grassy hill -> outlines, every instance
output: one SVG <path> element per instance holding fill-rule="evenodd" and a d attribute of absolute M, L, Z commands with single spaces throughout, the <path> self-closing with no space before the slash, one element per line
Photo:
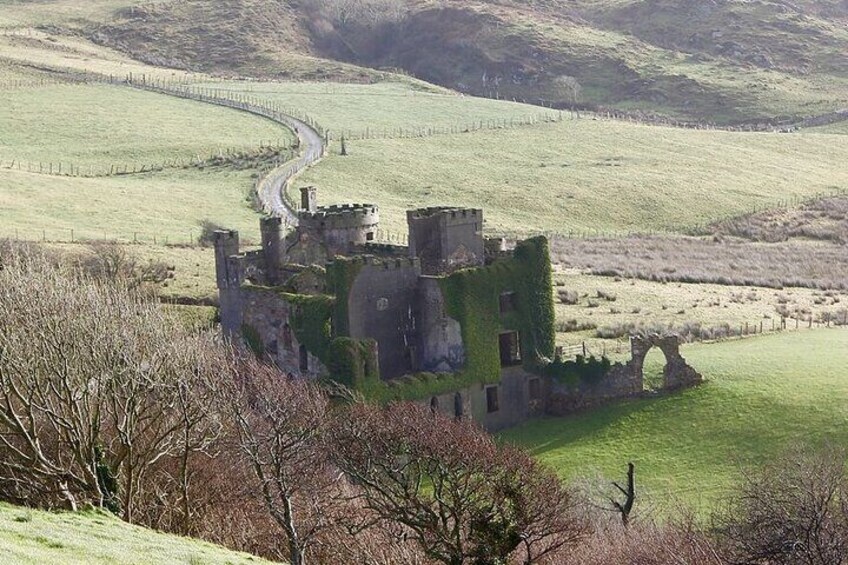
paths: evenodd
<path fill-rule="evenodd" d="M 683 503 L 704 511 L 714 508 L 721 496 L 739 479 L 743 468 L 772 459 L 796 443 L 818 447 L 828 442 L 844 446 L 848 440 L 848 385 L 843 371 L 848 358 L 848 330 L 834 329 L 782 334 L 714 344 L 701 344 L 684 347 L 682 354 L 707 380 L 702 386 L 673 395 L 622 402 L 589 413 L 566 418 L 551 418 L 532 422 L 502 434 L 503 439 L 528 447 L 536 457 L 555 468 L 565 478 L 585 477 L 598 473 L 608 478 L 619 480 L 629 460 L 635 462 L 638 480 L 644 490 L 643 511 L 655 504 L 667 509 Z M 661 368 L 663 355 L 654 349 L 646 362 L 646 376 Z"/>
<path fill-rule="evenodd" d="M 212 565 L 261 564 L 269 562 L 250 555 L 231 551 L 202 541 L 159 533 L 123 522 L 107 514 L 94 511 L 74 513 L 52 513 L 31 510 L 0 503 L 0 552 L 4 562 L 19 565 L 37 565 L 47 563 L 66 565 L 78 564 L 93 565 L 148 565 L 161 564 Z"/>
<path fill-rule="evenodd" d="M 204 159 L 227 150 L 234 152 L 252 151 L 263 145 L 290 146 L 295 140 L 292 132 L 268 120 L 211 105 L 125 88 L 102 85 L 59 84 L 30 88 L 11 89 L 4 92 L 4 103 L 0 109 L 0 127 L 5 133 L 0 141 L 0 165 L 14 161 L 75 164 L 87 174 L 90 167 L 95 175 L 109 171 L 110 166 L 141 165 L 159 165 L 177 160 Z"/>
<path fill-rule="evenodd" d="M 139 0 L 45 0 L 37 3 L 1 0 L 0 30 L 43 29 L 62 37 L 73 36 L 109 46 L 146 63 L 221 75 L 372 83 L 399 76 L 379 69 L 398 69 L 436 84 L 482 96 L 569 106 L 575 103 L 660 113 L 686 119 L 722 122 L 751 122 L 816 115 L 848 105 L 848 63 L 843 55 L 848 44 L 848 7 L 840 0 L 806 0 L 790 3 L 777 0 L 730 0 L 706 4 L 697 0 L 539 0 L 531 3 L 515 0 L 477 0 L 459 3 L 446 0 L 391 0 L 266 2 L 262 0 L 183 1 L 146 2 Z"/>

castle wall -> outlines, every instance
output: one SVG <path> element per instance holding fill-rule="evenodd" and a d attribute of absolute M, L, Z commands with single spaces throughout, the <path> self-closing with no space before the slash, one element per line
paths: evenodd
<path fill-rule="evenodd" d="M 502 370 L 500 383 L 490 385 L 476 384 L 454 393 L 448 393 L 435 397 L 438 410 L 456 418 L 459 403 L 462 408 L 462 417 L 471 419 L 490 432 L 496 432 L 522 423 L 531 418 L 544 415 L 545 399 L 548 395 L 546 380 L 538 376 L 526 372 L 520 366 Z M 490 411 L 489 389 L 497 390 L 497 410 Z M 422 399 L 422 402 L 432 403 L 432 399 Z"/>
<path fill-rule="evenodd" d="M 421 259 L 423 273 L 430 275 L 446 274 L 462 268 L 480 266 L 484 265 L 485 257 L 484 242 L 482 237 L 483 217 L 482 210 L 476 209 L 427 208 L 407 211 L 409 235 L 409 255 Z"/>
<path fill-rule="evenodd" d="M 242 289 L 243 326 L 248 332 L 255 333 L 262 345 L 263 353 L 276 363 L 284 373 L 299 377 L 316 378 L 327 373 L 326 368 L 317 357 L 307 352 L 308 367 L 305 371 L 301 369 L 300 343 L 290 323 L 293 306 L 282 297 L 262 289 L 253 289 L 248 286 Z"/>
<path fill-rule="evenodd" d="M 419 333 L 418 337 L 419 371 L 438 373 L 457 372 L 464 367 L 466 360 L 465 350 L 462 339 L 460 323 L 446 315 L 444 298 L 437 278 L 423 276 L 419 282 L 417 303 L 420 314 L 417 320 Z"/>
<path fill-rule="evenodd" d="M 408 258 L 383 260 L 369 257 L 352 284 L 348 297 L 348 309 L 350 337 L 357 339 L 371 338 L 377 341 L 378 345 L 381 379 L 393 379 L 413 371 L 415 362 L 417 288 L 420 271 L 420 262 Z"/>

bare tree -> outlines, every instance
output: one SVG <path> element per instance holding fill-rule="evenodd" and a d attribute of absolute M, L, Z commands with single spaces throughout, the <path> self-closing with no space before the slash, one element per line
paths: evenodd
<path fill-rule="evenodd" d="M 844 467 L 846 453 L 838 448 L 819 453 L 813 453 L 800 449 L 790 453 L 746 477 L 742 488 L 721 523 L 721 528 L 729 544 L 735 563 L 779 565 L 783 564 L 836 565 L 848 562 L 848 487 Z"/>
<path fill-rule="evenodd" d="M 323 532 L 333 526 L 330 516 L 335 499 L 334 492 L 342 487 L 339 472 L 328 464 L 325 440 L 328 415 L 328 400 L 318 387 L 308 382 L 288 380 L 272 367 L 265 366 L 250 357 L 239 361 L 241 378 L 224 389 L 223 403 L 235 426 L 237 446 L 253 475 L 267 510 L 285 534 L 288 546 L 288 559 L 294 565 L 305 565 L 312 545 Z"/>
<path fill-rule="evenodd" d="M 456 422 L 419 405 L 397 404 L 384 409 L 365 405 L 356 406 L 341 419 L 335 434 L 334 452 L 339 466 L 362 489 L 364 503 L 384 525 L 401 525 L 428 557 L 444 564 L 491 563 L 518 556 L 523 563 L 536 563 L 541 557 L 578 539 L 583 531 L 580 521 L 573 516 L 573 499 L 553 476 L 520 451 L 497 445 L 491 437 L 467 422 Z"/>
<path fill-rule="evenodd" d="M 0 326 L 0 446 L 0 486 L 10 498 L 25 497 L 33 504 L 55 505 L 60 499 L 74 509 L 80 500 L 112 509 L 131 521 L 148 469 L 187 446 L 192 449 L 205 443 L 204 436 L 215 433 L 214 426 L 199 426 L 199 422 L 209 416 L 198 406 L 188 406 L 208 375 L 215 374 L 224 351 L 212 336 L 184 331 L 153 302 L 132 290 L 73 271 L 64 270 L 35 253 L 4 257 L 4 267 L 0 272 L 0 309 L 5 313 Z"/>
<path fill-rule="evenodd" d="M 624 495 L 625 500 L 622 504 L 613 498 L 609 499 L 614 508 L 620 513 L 623 525 L 626 527 L 629 525 L 630 517 L 635 501 L 635 480 L 634 475 L 635 467 L 633 463 L 628 463 L 627 482 L 627 488 L 625 489 L 617 483 L 613 481 L 613 486 Z"/>

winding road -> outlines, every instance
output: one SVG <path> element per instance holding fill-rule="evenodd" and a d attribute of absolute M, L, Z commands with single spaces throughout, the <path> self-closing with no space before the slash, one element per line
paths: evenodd
<path fill-rule="evenodd" d="M 324 139 L 317 129 L 305 121 L 270 108 L 239 100 L 210 95 L 188 87 L 171 87 L 128 80 L 124 83 L 132 87 L 178 97 L 231 108 L 269 119 L 295 132 L 300 142 L 301 151 L 300 156 L 277 167 L 261 178 L 257 184 L 257 195 L 265 213 L 274 216 L 281 217 L 288 226 L 296 226 L 298 222 L 296 205 L 285 196 L 289 183 L 302 171 L 319 161 L 323 157 L 326 147 Z"/>

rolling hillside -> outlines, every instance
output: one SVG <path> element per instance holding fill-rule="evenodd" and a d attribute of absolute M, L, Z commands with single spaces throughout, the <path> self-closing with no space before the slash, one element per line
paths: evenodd
<path fill-rule="evenodd" d="M 149 62 L 209 72 L 276 78 L 336 79 L 372 82 L 382 76 L 366 68 L 397 68 L 428 81 L 471 94 L 565 106 L 579 104 L 660 113 L 686 119 L 733 123 L 794 118 L 822 113 L 848 105 L 848 29 L 848 5 L 842 0 L 821 0 L 790 3 L 777 0 L 715 0 L 710 2 L 665 0 L 542 0 L 530 3 L 513 0 L 392 0 L 263 2 L 259 0 L 224 0 L 211 9 L 209 2 L 166 2 L 115 11 L 106 23 L 86 28 L 91 37 Z"/>

